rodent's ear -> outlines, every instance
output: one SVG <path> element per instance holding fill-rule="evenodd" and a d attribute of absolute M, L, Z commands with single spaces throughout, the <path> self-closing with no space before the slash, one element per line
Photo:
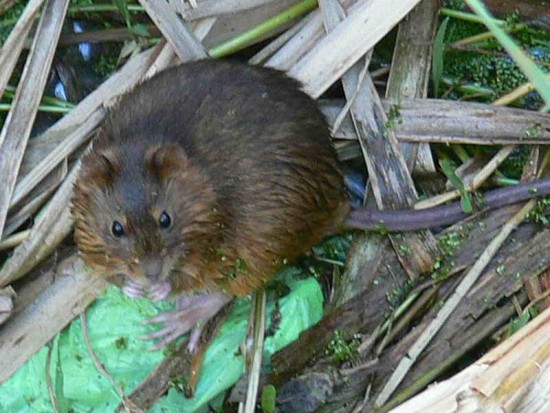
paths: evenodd
<path fill-rule="evenodd" d="M 152 175 L 161 181 L 164 181 L 177 171 L 180 171 L 187 166 L 188 159 L 182 147 L 176 144 L 172 144 L 168 145 L 155 145 L 150 147 L 146 152 L 144 159 L 144 167 L 146 172 Z"/>
<path fill-rule="evenodd" d="M 120 169 L 120 163 L 116 151 L 111 148 L 105 148 L 100 150 L 91 152 L 84 158 L 82 174 L 88 180 L 97 183 L 101 186 L 108 187 L 112 185 L 114 180 Z"/>

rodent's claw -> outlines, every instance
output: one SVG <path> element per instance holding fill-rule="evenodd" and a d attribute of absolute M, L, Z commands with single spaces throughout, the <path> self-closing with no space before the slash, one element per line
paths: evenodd
<path fill-rule="evenodd" d="M 145 288 L 141 285 L 132 280 L 128 279 L 125 282 L 124 286 L 122 288 L 123 293 L 127 296 L 131 298 L 140 298 L 145 296 Z"/>
<path fill-rule="evenodd" d="M 142 339 L 146 340 L 161 339 L 153 348 L 154 351 L 160 349 L 195 327 L 198 331 L 193 330 L 188 347 L 191 352 L 195 350 L 199 342 L 201 326 L 207 321 L 217 314 L 221 308 L 232 299 L 226 295 L 221 293 L 213 293 L 197 296 L 181 296 L 179 300 L 180 302 L 177 309 L 171 312 L 164 313 L 152 318 L 143 321 L 143 324 L 164 323 L 164 327 L 156 331 L 142 336 Z"/>
<path fill-rule="evenodd" d="M 203 324 L 197 324 L 191 331 L 187 348 L 190 354 L 195 354 L 198 349 L 199 349 L 201 336 L 203 328 Z"/>
<path fill-rule="evenodd" d="M 149 297 L 154 301 L 160 301 L 168 297 L 172 290 L 172 285 L 168 282 L 160 282 L 162 283 L 157 283 L 152 285 L 150 289 Z"/>
<path fill-rule="evenodd" d="M 149 340 L 160 339 L 160 341 L 153 346 L 151 350 L 155 351 L 161 349 L 168 344 L 175 340 L 180 336 L 186 333 L 193 328 L 194 322 L 191 320 L 185 320 L 183 315 L 178 311 L 165 313 L 144 321 L 145 324 L 158 323 L 164 323 L 165 327 L 151 333 L 141 336 L 140 339 Z"/>

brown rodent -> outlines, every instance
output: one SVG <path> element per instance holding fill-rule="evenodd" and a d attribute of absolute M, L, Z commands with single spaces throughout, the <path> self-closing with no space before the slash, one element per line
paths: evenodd
<path fill-rule="evenodd" d="M 274 70 L 221 61 L 202 61 L 183 65 L 163 72 L 126 94 L 108 115 L 90 153 L 84 157 L 80 174 L 75 186 L 73 205 L 76 240 L 84 262 L 106 273 L 118 273 L 145 285 L 168 279 L 174 292 L 220 289 L 232 295 L 242 296 L 258 288 L 286 262 L 301 255 L 327 235 L 339 229 L 349 209 L 343 181 L 327 125 L 315 102 L 299 90 L 297 82 Z"/>
<path fill-rule="evenodd" d="M 242 296 L 261 287 L 284 264 L 297 258 L 328 235 L 335 233 L 343 227 L 350 210 L 343 179 L 331 141 L 329 127 L 314 101 L 299 89 L 298 83 L 275 70 L 232 62 L 212 60 L 185 64 L 162 72 L 124 95 L 107 117 L 91 150 L 83 159 L 81 172 L 75 185 L 73 208 L 76 241 L 82 257 L 86 263 L 106 275 L 122 274 L 127 282 L 125 292 L 131 296 L 149 295 L 154 299 L 164 299 L 170 294 L 205 292 L 217 295 L 211 309 L 189 313 L 190 309 L 210 305 L 202 299 L 193 303 L 184 294 L 181 308 L 189 310 L 178 316 L 187 320 L 177 333 L 190 329 L 193 323 L 209 317 L 233 296 Z M 367 228 L 382 223 L 396 230 L 391 213 L 354 211 L 349 220 L 353 225 Z M 421 228 L 446 223 L 429 217 L 419 226 L 414 216 L 405 222 Z M 156 321 L 178 322 L 164 318 Z M 450 221 L 461 218 L 455 214 Z"/>

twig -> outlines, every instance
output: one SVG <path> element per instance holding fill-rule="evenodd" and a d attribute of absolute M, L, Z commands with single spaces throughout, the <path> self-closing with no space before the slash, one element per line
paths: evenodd
<path fill-rule="evenodd" d="M 11 236 L 0 241 L 0 251 L 12 248 L 18 245 L 25 240 L 28 239 L 32 231 L 30 230 L 23 230 Z"/>
<path fill-rule="evenodd" d="M 550 296 L 550 289 L 549 289 L 545 291 L 545 292 L 531 300 L 528 305 L 524 308 L 523 313 L 524 313 L 528 312 L 531 308 L 548 297 Z"/>
<path fill-rule="evenodd" d="M 489 336 L 491 332 L 511 318 L 515 311 L 512 304 L 508 304 L 499 309 L 497 314 L 490 313 L 482 317 L 479 321 L 476 329 L 473 333 L 469 331 L 470 338 L 447 356 L 444 361 L 439 363 L 416 379 L 404 389 L 399 391 L 392 399 L 381 408 L 380 413 L 384 413 L 392 408 L 409 399 L 431 383 L 432 383 L 459 360 L 481 341 Z M 526 293 L 523 298 L 527 300 Z M 505 325 L 504 329 L 509 329 Z"/>
<path fill-rule="evenodd" d="M 48 350 L 46 359 L 45 372 L 46 383 L 51 403 L 55 413 L 59 413 L 59 408 L 53 386 L 50 373 L 51 357 L 53 349 L 53 344 L 50 342 L 48 345 Z"/>
<path fill-rule="evenodd" d="M 229 14 L 236 14 L 240 12 L 254 9 L 260 7 L 276 0 L 226 0 L 222 1 L 216 0 L 204 0 L 190 8 L 184 8 L 182 11 L 182 16 L 187 20 L 195 20 L 210 17 L 216 17 Z"/>
<path fill-rule="evenodd" d="M 515 149 L 516 145 L 507 145 L 498 151 L 473 177 L 471 184 L 465 186 L 465 191 L 472 192 L 480 188 L 483 184 L 497 169 L 508 157 Z M 458 190 L 449 191 L 444 193 L 416 203 L 414 207 L 416 209 L 422 209 L 442 204 L 452 200 L 460 196 L 462 193 Z"/>
<path fill-rule="evenodd" d="M 438 289 L 439 288 L 433 287 L 431 289 L 424 292 L 422 294 L 412 305 L 410 310 L 401 318 L 397 322 L 393 327 L 384 337 L 376 349 L 376 354 L 379 356 L 386 347 L 395 337 L 418 313 L 425 305 L 437 295 Z M 396 320 L 399 315 L 396 314 L 391 317 Z M 419 296 L 416 293 L 414 297 Z"/>
<path fill-rule="evenodd" d="M 134 413 L 139 412 L 145 412 L 132 402 L 127 396 L 124 391 L 121 387 L 106 369 L 97 356 L 94 350 L 90 341 L 89 336 L 87 322 L 86 312 L 84 310 L 81 314 L 82 331 L 86 346 L 89 354 L 96 368 L 103 376 L 109 380 L 116 391 L 123 404 L 126 411 Z"/>
<path fill-rule="evenodd" d="M 361 89 L 365 76 L 368 72 L 368 68 L 370 63 L 372 52 L 366 54 L 364 61 L 364 65 L 359 73 L 356 87 L 351 96 L 346 102 L 346 103 L 338 115 L 332 127 L 332 132 L 334 135 L 341 125 L 342 121 L 345 119 L 349 112 L 351 107 L 355 101 L 355 100 Z"/>
<path fill-rule="evenodd" d="M 252 353 L 252 360 L 248 383 L 246 399 L 244 406 L 244 413 L 254 413 L 256 408 L 256 403 L 260 378 L 265 332 L 265 323 L 266 297 L 265 290 L 262 289 L 255 294 L 254 308 L 254 345 Z"/>
<path fill-rule="evenodd" d="M 11 208 L 30 193 L 33 188 L 61 162 L 87 141 L 91 138 L 91 133 L 97 126 L 105 116 L 105 110 L 102 106 L 94 111 L 85 119 L 74 130 L 67 134 L 65 139 L 64 139 L 38 162 L 31 171 L 24 176 L 17 184 L 14 189 L 10 203 Z"/>
<path fill-rule="evenodd" d="M 354 413 L 361 413 L 364 407 L 368 402 L 370 397 L 371 387 L 372 389 L 372 385 L 370 382 L 365 391 L 365 394 L 363 399 L 361 403 L 351 412 Z"/>

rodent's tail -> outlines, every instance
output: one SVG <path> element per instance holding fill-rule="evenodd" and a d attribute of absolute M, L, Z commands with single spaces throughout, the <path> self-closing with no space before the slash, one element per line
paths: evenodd
<path fill-rule="evenodd" d="M 370 230 L 384 230 L 392 232 L 399 231 L 412 231 L 450 225 L 465 218 L 469 215 L 464 213 L 459 201 L 445 205 L 417 210 L 409 210 L 377 211 L 360 208 L 353 209 L 346 220 L 345 225 L 351 228 Z M 478 211 L 486 211 L 534 198 L 550 195 L 550 178 L 545 178 L 532 182 L 522 183 L 512 186 L 489 191 L 484 194 L 485 202 Z"/>

